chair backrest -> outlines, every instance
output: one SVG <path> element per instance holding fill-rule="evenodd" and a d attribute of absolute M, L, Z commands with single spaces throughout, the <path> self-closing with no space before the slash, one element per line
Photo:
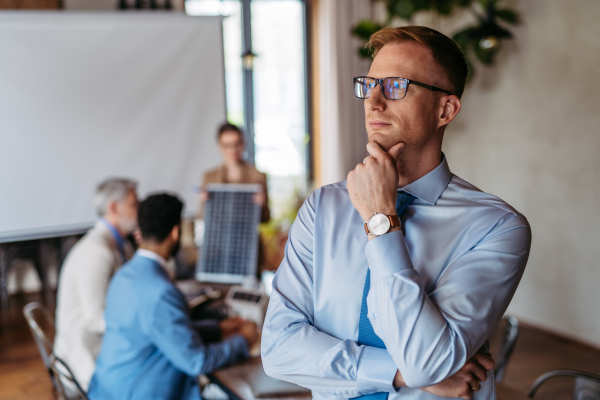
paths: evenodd
<path fill-rule="evenodd" d="M 89 400 L 85 392 L 75 378 L 72 372 L 65 362 L 53 354 L 50 354 L 49 358 L 53 372 L 56 378 L 57 385 L 56 386 L 59 397 L 60 400 Z"/>
<path fill-rule="evenodd" d="M 587 377 L 577 377 L 575 381 L 573 396 L 573 400 L 600 400 L 600 380 L 597 375 L 594 379 L 590 379 Z"/>
<path fill-rule="evenodd" d="M 495 380 L 501 382 L 504 378 L 508 362 L 514 349 L 519 332 L 519 324 L 517 318 L 510 316 L 504 316 L 501 321 L 505 322 L 500 350 L 496 360 L 496 364 L 494 368 L 494 372 Z"/>
<path fill-rule="evenodd" d="M 24 315 L 40 352 L 41 357 L 53 380 L 51 365 L 49 356 L 53 351 L 53 347 L 55 332 L 55 328 L 54 321 L 49 311 L 41 304 L 37 302 L 33 302 L 26 305 L 23 310 Z"/>
<path fill-rule="evenodd" d="M 540 386 L 549 379 L 560 376 L 575 377 L 575 384 L 573 394 L 573 400 L 600 400 L 600 376 L 582 371 L 568 370 L 555 370 L 547 373 L 539 377 L 534 383 L 530 389 L 528 397 L 533 398 Z"/>

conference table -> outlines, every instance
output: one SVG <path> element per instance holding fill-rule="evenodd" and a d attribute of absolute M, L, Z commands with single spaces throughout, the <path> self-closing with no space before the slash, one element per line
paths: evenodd
<path fill-rule="evenodd" d="M 248 379 L 258 367 L 262 369 L 262 362 L 260 357 L 253 357 L 243 362 L 217 371 L 207 376 L 211 382 L 216 384 L 228 394 L 230 400 L 257 400 Z M 525 400 L 529 399 L 527 395 L 500 382 L 496 382 L 496 386 L 497 400 Z M 304 400 L 312 397 L 310 393 L 273 397 L 269 398 L 261 397 L 260 400 Z"/>

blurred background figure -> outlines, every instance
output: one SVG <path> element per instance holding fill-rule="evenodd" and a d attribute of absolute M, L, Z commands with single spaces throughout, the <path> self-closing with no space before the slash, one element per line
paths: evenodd
<path fill-rule="evenodd" d="M 92 376 L 106 326 L 104 316 L 106 294 L 110 280 L 119 267 L 132 257 L 133 248 L 126 238 L 137 229 L 137 214 L 138 198 L 136 193 L 137 183 L 132 180 L 121 178 L 109 178 L 98 186 L 93 203 L 99 218 L 95 225 L 71 250 L 65 260 L 59 279 L 57 295 L 55 353 L 69 365 L 81 386 L 86 390 Z"/>
<path fill-rule="evenodd" d="M 217 135 L 217 142 L 224 161 L 223 165 L 206 173 L 203 178 L 202 187 L 209 183 L 255 184 L 260 184 L 263 192 L 255 194 L 254 201 L 262 207 L 261 216 L 261 222 L 268 222 L 270 218 L 270 212 L 268 202 L 267 179 L 266 174 L 260 172 L 252 165 L 244 161 L 244 156 L 246 145 L 241 129 L 234 124 L 226 123 L 219 128 Z M 203 190 L 200 197 L 201 203 L 200 209 L 202 210 L 205 203 L 208 199 L 208 192 Z"/>
<path fill-rule="evenodd" d="M 197 375 L 209 373 L 223 366 L 247 358 L 249 350 L 259 339 L 256 325 L 239 319 L 222 321 L 223 341 L 206 345 L 198 334 L 189 317 L 189 309 L 184 297 L 171 281 L 166 272 L 166 260 L 178 251 L 180 241 L 181 213 L 184 205 L 177 197 L 166 194 L 154 194 L 140 203 L 138 216 L 142 240 L 135 256 L 114 276 L 108 291 L 105 316 L 107 329 L 102 344 L 102 348 L 88 394 L 90 399 L 125 398 L 141 398 L 180 399 L 200 399 L 200 392 L 197 382 Z"/>

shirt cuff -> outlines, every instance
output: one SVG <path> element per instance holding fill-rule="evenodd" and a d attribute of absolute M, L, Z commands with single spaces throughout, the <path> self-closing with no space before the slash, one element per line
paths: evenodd
<path fill-rule="evenodd" d="M 393 381 L 398 369 L 387 350 L 369 346 L 365 346 L 360 358 L 357 371 L 357 379 L 358 389 L 361 394 L 365 395 L 377 392 L 384 392 L 393 393 L 397 391 L 393 386 Z"/>
<path fill-rule="evenodd" d="M 399 230 L 385 234 L 369 241 L 365 248 L 366 255 L 371 273 L 371 286 L 380 280 L 395 273 L 405 270 L 412 269 L 412 264 L 404 238 L 402 231 Z"/>
<path fill-rule="evenodd" d="M 246 339 L 242 336 L 238 334 L 235 334 L 226 340 L 231 347 L 232 353 L 238 357 L 236 357 L 238 361 L 249 357 L 249 350 Z"/>

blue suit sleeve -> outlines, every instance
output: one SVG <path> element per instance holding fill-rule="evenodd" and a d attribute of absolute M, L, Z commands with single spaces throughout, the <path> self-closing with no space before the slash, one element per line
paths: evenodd
<path fill-rule="evenodd" d="M 147 328 L 147 333 L 155 345 L 171 362 L 177 368 L 191 376 L 209 373 L 227 364 L 238 361 L 248 356 L 248 349 L 245 339 L 239 335 L 235 335 L 223 342 L 205 345 L 195 330 L 187 313 L 187 306 L 180 292 L 174 286 L 162 291 L 154 304 Z"/>

